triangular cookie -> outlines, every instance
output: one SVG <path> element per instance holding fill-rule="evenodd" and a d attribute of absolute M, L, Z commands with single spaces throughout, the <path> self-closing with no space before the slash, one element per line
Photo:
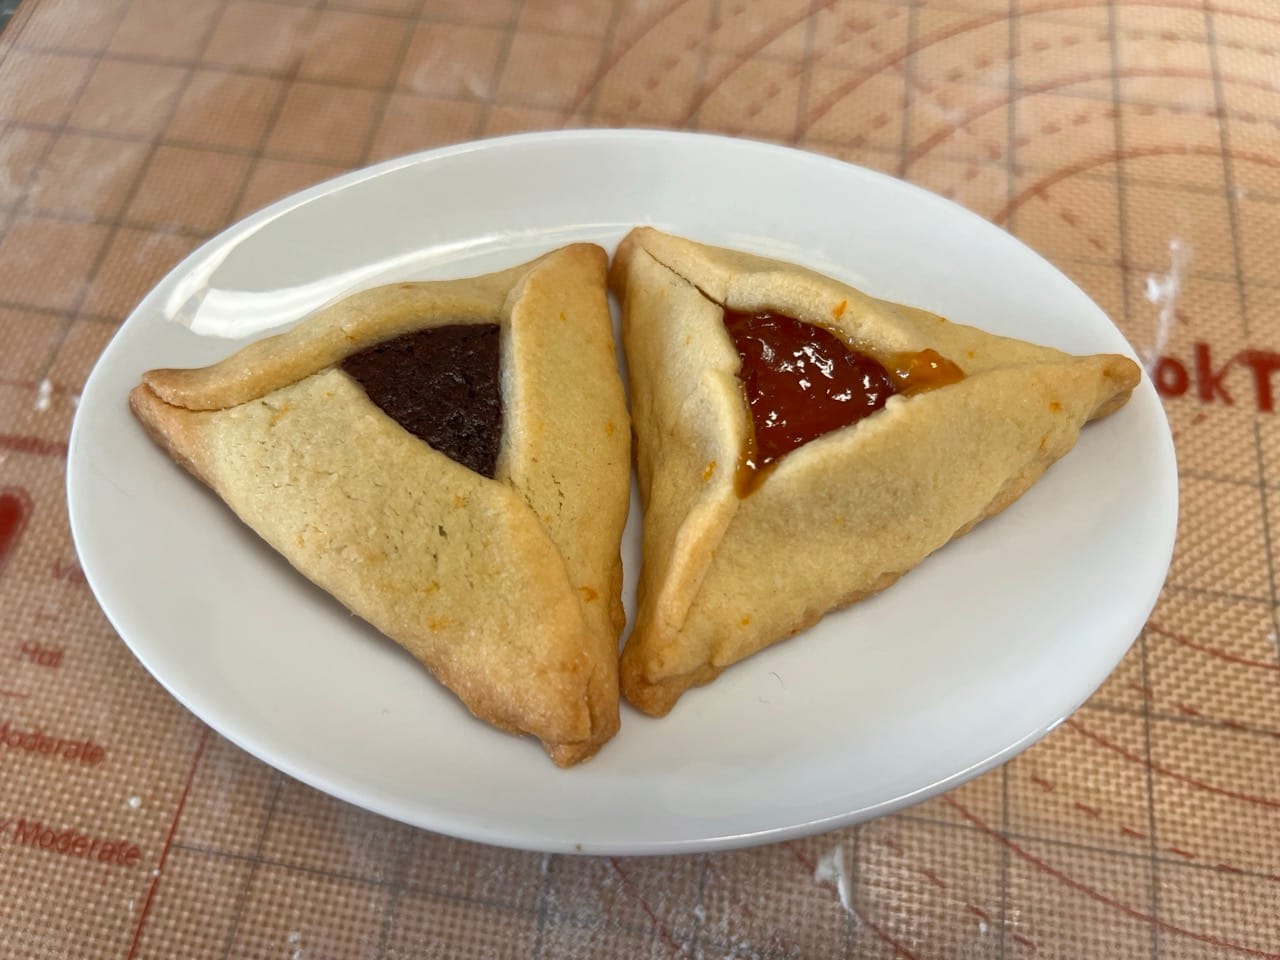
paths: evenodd
<path fill-rule="evenodd" d="M 149 371 L 130 397 L 132 408 L 154 438 L 305 575 L 413 654 L 481 718 L 502 729 L 536 735 L 557 764 L 569 765 L 592 755 L 618 728 L 617 644 L 622 625 L 620 539 L 628 507 L 630 430 L 605 290 L 606 255 L 595 245 L 578 244 L 501 273 L 457 281 L 393 284 L 350 296 L 282 334 L 254 343 L 211 368 Z"/>
<path fill-rule="evenodd" d="M 725 667 L 807 627 L 831 610 L 885 588 L 944 544 L 1010 504 L 1075 443 L 1082 424 L 1121 407 L 1140 377 L 1136 364 L 1118 355 L 1080 357 L 956 324 L 925 312 L 875 299 L 801 267 L 692 242 L 640 227 L 623 240 L 612 266 L 611 285 L 623 306 L 623 339 L 628 363 L 640 490 L 645 510 L 637 622 L 621 657 L 621 691 L 640 710 L 662 716 L 689 687 L 713 680 Z M 749 469 L 771 420 L 756 428 L 747 395 L 747 368 L 726 323 L 800 322 L 836 336 L 841 353 L 870 358 L 898 395 L 872 397 L 873 414 L 818 436 L 758 470 Z"/>

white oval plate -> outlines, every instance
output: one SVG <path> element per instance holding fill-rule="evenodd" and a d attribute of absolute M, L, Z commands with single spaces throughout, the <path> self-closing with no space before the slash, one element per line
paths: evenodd
<path fill-rule="evenodd" d="M 127 410 L 126 394 L 146 368 L 212 363 L 263 330 L 296 320 L 339 294 L 386 279 L 466 276 L 514 264 L 572 240 L 595 240 L 610 250 L 633 224 L 649 223 L 690 237 L 801 262 L 883 296 L 921 306 L 966 323 L 1079 352 L 1133 352 L 1103 312 L 1057 270 L 1010 236 L 960 207 L 890 177 L 819 156 L 746 141 L 668 132 L 598 130 L 526 135 L 449 147 L 355 172 L 288 198 L 234 226 L 193 253 L 145 298 L 104 353 L 84 391 L 71 438 L 68 478 L 70 517 L 84 572 L 108 617 L 141 662 L 172 694 L 221 734 L 281 770 L 335 796 L 408 823 L 477 841 L 545 851 L 646 854 L 729 848 L 822 831 L 889 812 L 952 787 L 1008 759 L 1049 731 L 1092 693 L 1125 654 L 1155 602 L 1169 564 L 1176 523 L 1176 468 L 1168 426 L 1153 388 L 1145 379 L 1125 410 L 1086 429 L 1077 447 L 1015 506 L 933 557 L 894 587 L 729 670 L 711 686 L 688 693 L 667 719 L 651 720 L 624 706 L 622 732 L 591 762 L 566 772 L 553 767 L 533 741 L 495 732 L 474 719 L 404 653 L 307 582 L 149 441 Z M 639 557 L 637 505 L 623 544 L 630 605 Z"/>

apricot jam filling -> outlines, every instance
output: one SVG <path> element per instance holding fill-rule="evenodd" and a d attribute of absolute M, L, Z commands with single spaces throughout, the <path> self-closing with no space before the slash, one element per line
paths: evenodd
<path fill-rule="evenodd" d="M 788 453 L 817 437 L 857 422 L 883 408 L 888 399 L 897 394 L 913 394 L 959 381 L 965 375 L 957 365 L 931 350 L 892 355 L 887 366 L 872 356 L 850 348 L 844 340 L 828 329 L 773 312 L 745 313 L 724 309 L 724 324 L 742 361 L 738 374 L 751 415 L 753 428 L 735 476 L 739 495 L 745 496 L 757 487 L 773 464 Z"/>

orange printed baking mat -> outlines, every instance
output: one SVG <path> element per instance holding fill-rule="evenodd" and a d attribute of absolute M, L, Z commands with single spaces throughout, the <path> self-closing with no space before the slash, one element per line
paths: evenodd
<path fill-rule="evenodd" d="M 0 956 L 17 958 L 600 957 L 1280 957 L 1280 656 L 1273 529 L 1280 525 L 1280 449 L 1275 376 L 1280 360 L 1280 10 L 1264 0 L 580 0 L 185 0 L 23 0 L 0 38 L 0 867 Z M 80 389 L 100 352 L 141 296 L 187 252 L 231 222 L 290 192 L 375 160 L 478 137 L 535 129 L 623 125 L 706 130 L 800 146 L 898 175 L 952 198 L 1013 232 L 1085 288 L 1146 357 L 1174 430 L 1181 477 L 1180 537 L 1165 593 L 1127 658 L 1092 699 L 1048 738 L 1000 769 L 909 811 L 830 834 L 740 852 L 650 859 L 565 857 L 504 851 L 405 827 L 328 798 L 264 766 L 207 729 L 152 682 L 108 626 L 87 588 L 70 541 L 63 490 L 66 443 Z"/>

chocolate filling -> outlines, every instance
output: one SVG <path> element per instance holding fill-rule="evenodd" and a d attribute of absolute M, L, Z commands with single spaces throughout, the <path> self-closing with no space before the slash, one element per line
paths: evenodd
<path fill-rule="evenodd" d="M 455 461 L 490 478 L 494 477 L 503 424 L 499 355 L 499 326 L 495 324 L 456 324 L 425 329 L 400 336 L 347 357 L 340 367 L 360 384 L 373 402 L 405 429 Z"/>

